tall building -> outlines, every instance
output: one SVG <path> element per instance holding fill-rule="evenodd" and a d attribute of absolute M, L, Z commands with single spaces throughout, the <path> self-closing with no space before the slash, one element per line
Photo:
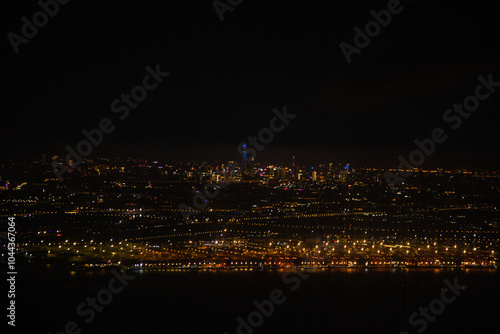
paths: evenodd
<path fill-rule="evenodd" d="M 243 147 L 243 152 L 242 169 L 242 173 L 246 173 L 247 171 L 247 145 L 245 144 L 243 144 L 242 149 Z"/>
<path fill-rule="evenodd" d="M 275 167 L 273 171 L 273 177 L 275 180 L 279 180 L 283 178 L 283 169 L 280 167 Z"/>
<path fill-rule="evenodd" d="M 229 161 L 227 167 L 227 179 L 230 181 L 234 181 L 235 179 L 237 164 L 235 161 Z"/>

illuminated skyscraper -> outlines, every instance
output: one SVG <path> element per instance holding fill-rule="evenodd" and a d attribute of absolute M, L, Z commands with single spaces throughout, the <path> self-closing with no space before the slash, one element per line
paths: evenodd
<path fill-rule="evenodd" d="M 245 144 L 244 143 L 242 147 L 243 149 L 243 155 L 242 168 L 242 172 L 245 173 L 246 173 L 247 169 L 247 145 Z"/>
<path fill-rule="evenodd" d="M 235 179 L 235 175 L 237 171 L 235 170 L 237 167 L 237 162 L 235 161 L 229 161 L 227 167 L 226 173 L 227 175 L 226 179 L 227 179 L 230 181 L 234 181 Z"/>

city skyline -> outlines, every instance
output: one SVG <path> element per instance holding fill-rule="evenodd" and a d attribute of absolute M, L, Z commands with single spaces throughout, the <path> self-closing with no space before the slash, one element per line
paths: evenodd
<path fill-rule="evenodd" d="M 495 332 L 500 304 L 500 164 L 498 123 L 500 119 L 500 5 L 493 1 L 368 0 L 320 1 L 288 0 L 126 1 L 14 0 L 0 2 L 2 41 L 0 120 L 0 266 L 6 275 L 3 304 L 5 333 L 194 333 L 235 334 L 284 333 L 482 333 Z"/>

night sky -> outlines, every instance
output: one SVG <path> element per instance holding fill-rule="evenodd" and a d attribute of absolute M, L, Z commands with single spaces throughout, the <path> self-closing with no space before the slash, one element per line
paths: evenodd
<path fill-rule="evenodd" d="M 31 18 L 41 8 L 36 1 L 5 0 L 0 4 L 0 26 L 3 33 L 1 70 L 2 80 L 0 161 L 22 158 L 40 159 L 42 155 L 65 155 L 66 144 L 74 147 L 84 137 L 80 131 L 96 128 L 102 118 L 110 117 L 116 127 L 88 157 L 131 156 L 152 159 L 226 161 L 239 159 L 238 144 L 268 125 L 274 108 L 281 110 L 286 104 L 288 112 L 298 116 L 256 157 L 258 161 L 289 162 L 294 154 L 298 163 L 334 162 L 365 166 L 397 167 L 399 154 L 406 156 L 416 148 L 413 140 L 428 138 L 434 128 L 443 127 L 449 136 L 424 163 L 423 167 L 479 167 L 500 169 L 498 124 L 500 109 L 500 87 L 454 132 L 443 120 L 445 110 L 473 95 L 480 75 L 500 81 L 500 6 L 494 1 L 447 1 L 401 0 L 402 9 L 379 34 L 348 64 L 339 46 L 342 41 L 354 45 L 354 26 L 362 28 L 373 19 L 369 11 L 386 9 L 389 1 L 244 1 L 220 20 L 211 1 L 72 1 L 59 7 L 59 12 L 26 44 L 21 44 L 17 55 L 6 35 L 10 32 L 21 35 L 22 17 Z M 111 102 L 143 82 L 147 66 L 154 67 L 171 74 L 122 121 L 110 108 Z"/>

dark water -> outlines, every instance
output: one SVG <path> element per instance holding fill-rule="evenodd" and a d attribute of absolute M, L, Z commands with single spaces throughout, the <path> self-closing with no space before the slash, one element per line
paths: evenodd
<path fill-rule="evenodd" d="M 283 291 L 282 304 L 274 306 L 274 311 L 259 327 L 241 331 L 241 333 L 284 333 L 397 333 L 404 330 L 415 334 L 421 325 L 412 328 L 407 318 L 421 307 L 428 307 L 430 302 L 440 297 L 444 279 L 451 281 L 458 277 L 458 283 L 469 286 L 452 303 L 446 304 L 444 311 L 429 323 L 425 333 L 477 333 L 496 332 L 500 309 L 499 272 L 492 270 L 443 270 L 340 269 L 308 271 L 308 279 L 302 279 L 294 273 L 288 274 L 288 283 L 283 281 L 284 271 L 198 271 L 128 272 L 136 277 L 123 291 L 113 296 L 111 301 L 88 325 L 76 311 L 77 306 L 88 297 L 95 297 L 100 290 L 106 287 L 113 276 L 110 271 L 80 272 L 48 270 L 35 273 L 19 272 L 17 287 L 17 333 L 64 333 L 65 324 L 73 319 L 84 333 L 237 333 L 237 317 L 247 318 L 256 308 L 251 302 L 269 299 L 271 291 L 278 289 Z"/>

